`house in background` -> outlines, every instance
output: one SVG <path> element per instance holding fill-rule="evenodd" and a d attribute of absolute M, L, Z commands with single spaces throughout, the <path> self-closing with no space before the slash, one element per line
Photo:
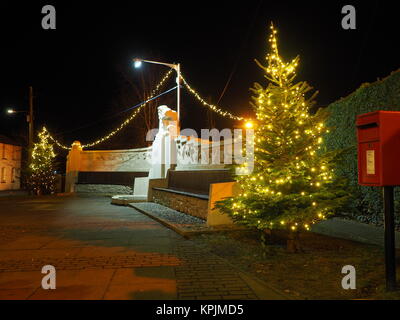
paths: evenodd
<path fill-rule="evenodd" d="M 21 154 L 22 148 L 20 144 L 13 140 L 3 135 L 0 135 L 0 191 L 7 190 L 16 190 L 20 189 L 21 160 Z"/>

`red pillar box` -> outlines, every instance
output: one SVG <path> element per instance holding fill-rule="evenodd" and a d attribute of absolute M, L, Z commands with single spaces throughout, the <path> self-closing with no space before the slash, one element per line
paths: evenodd
<path fill-rule="evenodd" d="M 358 179 L 360 185 L 369 186 L 400 186 L 400 112 L 388 111 L 377 111 L 369 113 L 358 115 L 356 123 L 357 128 L 358 148 Z"/>
<path fill-rule="evenodd" d="M 384 221 L 385 270 L 386 278 L 386 287 L 387 291 L 397 290 L 396 281 L 395 235 L 394 210 L 394 186 L 400 186 L 400 112 L 384 111 L 377 111 L 364 114 L 358 116 L 356 121 L 358 144 L 358 177 L 360 185 L 383 187 Z"/>

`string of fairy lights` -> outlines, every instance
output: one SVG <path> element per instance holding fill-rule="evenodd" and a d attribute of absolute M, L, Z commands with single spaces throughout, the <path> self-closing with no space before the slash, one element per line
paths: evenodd
<path fill-rule="evenodd" d="M 140 112 L 148 103 L 151 100 L 155 97 L 159 90 L 168 79 L 173 71 L 171 68 L 165 75 L 162 79 L 152 91 L 150 96 L 126 119 L 115 129 L 104 136 L 90 143 L 84 144 L 81 146 L 84 148 L 92 147 L 101 143 L 109 139 L 119 132 L 129 124 Z M 223 117 L 224 117 L 234 120 L 240 121 L 247 120 L 243 117 L 237 116 L 217 106 L 207 102 L 204 98 L 202 98 L 198 92 L 190 86 L 184 77 L 181 74 L 180 77 L 184 85 L 191 94 L 204 106 Z M 50 140 L 51 140 L 59 147 L 66 150 L 70 150 L 72 148 L 63 144 L 55 138 L 47 131 Z"/>
<path fill-rule="evenodd" d="M 53 145 L 48 143 L 49 135 L 45 127 L 43 127 L 42 131 L 38 133 L 39 142 L 35 143 L 34 147 L 32 151 L 32 160 L 28 167 L 31 171 L 31 175 L 28 181 L 28 186 L 35 194 L 46 193 L 50 193 L 54 192 L 55 180 L 53 160 L 56 156 L 53 150 Z"/>
<path fill-rule="evenodd" d="M 185 86 L 192 95 L 204 106 L 208 107 L 208 108 L 221 116 L 229 118 L 233 120 L 234 120 L 242 121 L 246 119 L 243 117 L 237 116 L 227 111 L 222 110 L 222 109 L 215 105 L 209 103 L 199 95 L 199 93 L 191 87 L 182 75 L 180 77 L 183 82 Z"/>
<path fill-rule="evenodd" d="M 136 118 L 136 117 L 143 108 L 151 99 L 155 97 L 159 90 L 169 78 L 174 70 L 170 69 L 165 75 L 162 79 L 152 91 L 150 96 L 137 108 L 135 110 L 126 120 L 121 123 L 119 127 L 110 132 L 106 135 L 93 142 L 82 145 L 82 148 L 92 147 L 105 141 L 109 139 L 120 131 L 129 124 L 132 120 Z M 62 144 L 49 133 L 49 138 L 59 147 L 66 150 L 70 150 L 72 148 Z"/>

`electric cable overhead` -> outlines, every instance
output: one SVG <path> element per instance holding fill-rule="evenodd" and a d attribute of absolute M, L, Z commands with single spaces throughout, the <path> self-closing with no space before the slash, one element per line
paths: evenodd
<path fill-rule="evenodd" d="M 113 116 L 134 109 L 135 111 L 125 121 L 121 123 L 119 127 L 110 132 L 106 135 L 90 143 L 83 144 L 82 148 L 92 147 L 105 141 L 109 139 L 129 124 L 147 104 L 149 102 L 159 97 L 172 91 L 178 88 L 176 86 L 156 96 L 156 94 L 160 88 L 170 76 L 172 72 L 171 68 L 164 77 L 152 92 L 150 96 L 147 100 L 125 110 L 121 111 Z M 238 116 L 233 114 L 228 111 L 224 110 L 216 105 L 209 103 L 203 98 L 201 97 L 199 93 L 192 88 L 181 74 L 180 78 L 187 89 L 202 105 L 208 108 L 221 116 L 229 118 L 233 120 L 241 121 L 246 120 L 244 117 Z M 66 150 L 70 150 L 72 148 L 61 143 L 49 133 L 49 138 L 59 147 Z M 92 125 L 93 123 L 68 131 L 70 132 Z M 103 121 L 100 120 L 96 122 Z"/>

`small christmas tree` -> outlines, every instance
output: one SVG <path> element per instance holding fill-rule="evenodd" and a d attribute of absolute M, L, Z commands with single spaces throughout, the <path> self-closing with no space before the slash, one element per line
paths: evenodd
<path fill-rule="evenodd" d="M 45 127 L 43 127 L 42 131 L 38 134 L 39 138 L 39 142 L 34 144 L 34 147 L 32 153 L 32 158 L 31 162 L 29 166 L 30 173 L 28 181 L 29 188 L 32 193 L 38 195 L 47 194 L 51 194 L 55 192 L 55 169 L 54 162 L 55 154 L 53 150 L 53 145 L 49 141 L 49 135 Z"/>
<path fill-rule="evenodd" d="M 311 224 L 330 216 L 347 201 L 348 197 L 344 180 L 334 175 L 334 169 L 341 152 L 324 152 L 321 146 L 324 134 L 329 132 L 324 123 L 328 113 L 320 108 L 315 115 L 310 114 L 317 91 L 306 99 L 306 95 L 313 89 L 305 82 L 293 83 L 299 56 L 286 64 L 279 55 L 276 36 L 277 32 L 271 23 L 271 34 L 269 39 L 271 51 L 267 56 L 267 67 L 258 62 L 270 84 L 265 88 L 258 83 L 254 84 L 252 102 L 257 117 L 254 144 L 254 169 L 250 174 L 236 176 L 242 191 L 238 196 L 221 201 L 215 205 L 222 211 L 230 215 L 236 222 L 262 229 L 284 229 L 290 231 L 310 230 Z M 238 169 L 246 170 L 246 163 Z"/>

